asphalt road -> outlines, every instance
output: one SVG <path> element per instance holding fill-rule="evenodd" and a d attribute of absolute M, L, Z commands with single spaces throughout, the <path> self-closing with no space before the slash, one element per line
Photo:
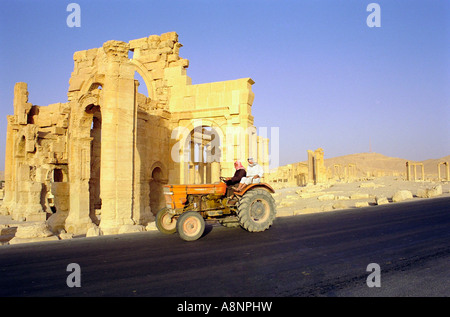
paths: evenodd
<path fill-rule="evenodd" d="M 206 235 L 194 242 L 184 242 L 176 235 L 165 235 L 156 231 L 121 235 L 6 246 L 0 247 L 0 296 L 156 296 L 165 297 L 230 296 L 246 297 L 371 296 L 450 296 L 450 197 L 364 208 L 291 217 L 277 218 L 270 230 L 260 233 L 249 233 L 240 228 L 227 228 L 208 224 Z M 372 263 L 379 264 L 380 275 L 370 281 L 380 281 L 380 287 L 368 287 L 367 279 L 374 271 L 367 271 L 367 266 Z M 77 271 L 67 270 L 69 263 L 79 264 L 79 278 L 72 278 Z M 67 278 L 80 282 L 80 287 L 68 287 Z"/>

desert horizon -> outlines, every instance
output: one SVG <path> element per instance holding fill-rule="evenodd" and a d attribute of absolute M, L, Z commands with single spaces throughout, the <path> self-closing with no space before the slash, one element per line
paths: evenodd
<path fill-rule="evenodd" d="M 331 168 L 335 164 L 342 164 L 355 163 L 360 168 L 364 168 L 364 170 L 369 170 L 384 169 L 393 172 L 393 171 L 401 173 L 405 172 L 405 162 L 408 161 L 424 164 L 425 174 L 437 175 L 437 163 L 450 161 L 450 155 L 445 156 L 438 158 L 431 158 L 420 161 L 416 161 L 403 158 L 393 157 L 387 156 L 381 153 L 371 152 L 363 152 L 361 153 L 356 153 L 333 157 L 324 159 L 324 163 L 327 168 Z M 280 166 L 286 166 L 297 163 L 306 163 L 306 160 L 294 162 Z M 0 181 L 4 181 L 4 170 L 0 170 Z M 372 158 L 372 160 L 367 160 L 368 158 Z"/>
<path fill-rule="evenodd" d="M 433 175 L 437 174 L 437 164 L 441 162 L 446 162 L 450 161 L 450 154 L 439 158 L 431 158 L 420 161 L 411 160 L 406 158 L 393 157 L 387 156 L 381 153 L 369 152 L 356 153 L 333 157 L 326 158 L 326 148 L 325 153 L 324 164 L 326 168 L 331 168 L 336 164 L 350 164 L 348 163 L 356 164 L 357 169 L 361 172 L 374 171 L 378 170 L 380 171 L 385 170 L 390 172 L 405 173 L 406 169 L 405 165 L 407 161 L 414 163 L 419 163 L 424 164 L 425 174 Z M 280 166 L 281 167 L 299 163 L 306 164 L 307 160 L 298 161 Z M 272 172 L 276 170 L 275 169 L 270 171 Z"/>

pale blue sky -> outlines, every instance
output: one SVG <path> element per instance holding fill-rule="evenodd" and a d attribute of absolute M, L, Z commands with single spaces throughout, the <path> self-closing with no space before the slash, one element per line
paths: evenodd
<path fill-rule="evenodd" d="M 323 147 L 325 158 L 370 151 L 413 160 L 437 158 L 450 154 L 450 1 L 407 0 L 389 1 L 248 0 L 234 1 L 205 0 L 125 1 L 103 0 L 75 1 L 1 0 L 0 25 L 0 170 L 4 169 L 4 152 L 6 135 L 6 116 L 13 113 L 13 87 L 16 82 L 28 82 L 30 102 L 38 106 L 67 101 L 68 82 L 73 68 L 73 52 L 98 47 L 108 40 L 126 41 L 176 30 L 182 45 L 180 55 L 190 61 L 188 72 L 194 84 L 250 77 L 254 80 L 255 98 L 252 111 L 257 127 L 280 127 L 280 165 L 306 160 L 306 150 Z M 81 8 L 81 28 L 69 28 L 66 24 L 67 4 L 77 2 Z M 379 3 L 381 10 L 381 28 L 368 28 L 366 6 L 372 2 Z"/>

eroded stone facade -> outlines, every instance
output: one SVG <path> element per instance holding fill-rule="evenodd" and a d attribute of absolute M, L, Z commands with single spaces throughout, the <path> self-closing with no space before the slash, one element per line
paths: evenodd
<path fill-rule="evenodd" d="M 187 75 L 188 60 L 179 57 L 180 44 L 177 33 L 171 32 L 130 41 L 107 41 L 102 47 L 76 52 L 73 57 L 74 69 L 69 80 L 68 101 L 46 106 L 36 106 L 29 102 L 27 83 L 16 83 L 14 90 L 14 115 L 8 116 L 5 174 L 5 193 L 3 209 L 15 219 L 36 220 L 47 220 L 53 230 L 63 229 L 72 234 L 83 234 L 94 225 L 98 225 L 104 234 L 115 234 L 124 226 L 149 224 L 163 204 L 162 185 L 166 183 L 204 183 L 218 181 L 220 176 L 232 176 L 234 172 L 233 163 L 236 159 L 242 160 L 251 155 L 258 157 L 265 167 L 268 163 L 268 140 L 255 135 L 258 144 L 257 153 L 249 153 L 249 139 L 230 135 L 230 131 L 255 131 L 251 109 L 254 97 L 252 90 L 253 80 L 249 78 L 195 85 Z M 148 96 L 138 93 L 138 84 L 147 85 Z M 145 82 L 140 83 L 134 78 L 138 72 Z"/>

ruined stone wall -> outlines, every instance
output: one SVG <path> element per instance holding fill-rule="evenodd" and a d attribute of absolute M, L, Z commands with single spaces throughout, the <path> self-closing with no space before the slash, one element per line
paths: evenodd
<path fill-rule="evenodd" d="M 320 148 L 314 151 L 310 150 L 307 151 L 308 159 L 306 162 L 302 162 L 294 163 L 283 166 L 281 166 L 267 174 L 266 179 L 276 187 L 283 186 L 303 186 L 307 184 L 311 184 L 326 183 L 330 177 L 328 172 L 324 164 L 324 150 Z"/>
<path fill-rule="evenodd" d="M 34 105 L 28 102 L 28 92 L 26 83 L 16 83 L 14 90 L 14 115 L 8 117 L 5 174 L 5 195 L 3 207 L 16 211 L 12 215 L 14 219 L 23 220 L 46 220 L 46 212 L 52 212 L 49 202 L 53 197 L 51 183 L 56 182 L 62 182 L 67 181 L 68 174 L 67 163 L 67 134 L 69 111 L 66 103 L 53 104 L 46 107 Z"/>
<path fill-rule="evenodd" d="M 308 164 L 299 162 L 278 167 L 276 170 L 272 171 L 266 175 L 266 181 L 270 183 L 274 184 L 275 187 L 284 186 L 305 186 L 308 182 Z"/>
<path fill-rule="evenodd" d="M 189 62 L 179 56 L 180 43 L 175 32 L 128 41 L 108 41 L 98 48 L 75 52 L 73 56 L 74 68 L 70 78 L 66 102 L 42 107 L 29 104 L 26 83 L 18 83 L 15 88 L 14 115 L 8 117 L 4 210 L 16 218 L 47 219 L 54 229 L 81 235 L 94 226 L 99 226 L 104 234 L 121 232 L 123 227 L 145 225 L 153 220 L 156 213 L 164 204 L 161 185 L 168 183 L 211 182 L 218 181 L 221 175 L 230 176 L 234 173 L 233 162 L 237 159 L 244 161 L 249 155 L 250 142 L 227 132 L 228 127 L 241 131 L 255 130 L 251 109 L 254 97 L 251 87 L 254 83 L 250 78 L 194 85 L 186 72 Z M 258 151 L 251 154 L 261 160 L 264 167 L 268 164 L 268 140 L 255 135 Z M 207 158 L 216 157 L 208 162 L 203 155 L 201 162 L 192 162 L 192 146 L 205 150 Z M 146 85 L 148 96 L 138 93 L 138 85 Z M 194 136 L 197 128 L 206 133 L 199 138 Z M 144 82 L 135 81 L 136 72 L 142 77 Z M 182 128 L 184 133 L 173 133 Z"/>

